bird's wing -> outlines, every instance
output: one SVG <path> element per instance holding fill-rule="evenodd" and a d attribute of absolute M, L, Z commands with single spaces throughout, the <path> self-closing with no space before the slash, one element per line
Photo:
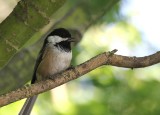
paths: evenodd
<path fill-rule="evenodd" d="M 31 82 L 31 84 L 35 83 L 37 79 L 36 77 L 36 73 L 37 69 L 43 58 L 43 55 L 45 50 L 45 46 L 43 45 L 42 49 L 40 50 L 39 55 L 37 58 L 34 68 L 33 74 Z"/>

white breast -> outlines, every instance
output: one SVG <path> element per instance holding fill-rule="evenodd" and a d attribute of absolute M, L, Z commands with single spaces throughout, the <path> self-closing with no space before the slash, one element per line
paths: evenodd
<path fill-rule="evenodd" d="M 53 50 L 54 50 L 54 54 L 58 54 L 57 55 L 56 57 L 58 58 L 53 58 L 53 60 L 56 64 L 56 69 L 60 71 L 66 69 L 70 66 L 70 64 L 72 57 L 72 52 L 68 52 L 61 50 L 60 50 L 55 47 Z"/>
<path fill-rule="evenodd" d="M 62 71 L 66 69 L 70 66 L 70 64 L 72 57 L 72 52 L 68 52 L 61 50 L 60 50 L 56 47 L 52 45 L 50 46 L 45 50 L 44 55 L 42 58 L 42 60 L 37 69 L 36 76 L 37 74 L 37 79 L 40 80 L 44 79 L 42 78 L 45 77 L 46 77 L 50 75 L 53 75 Z"/>

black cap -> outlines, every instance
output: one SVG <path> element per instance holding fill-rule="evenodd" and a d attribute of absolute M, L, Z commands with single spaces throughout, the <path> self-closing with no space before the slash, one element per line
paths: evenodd
<path fill-rule="evenodd" d="M 56 36 L 54 35 L 62 37 L 63 38 L 70 38 L 71 36 L 71 35 L 67 29 L 63 28 L 59 28 L 54 30 L 47 36 Z"/>

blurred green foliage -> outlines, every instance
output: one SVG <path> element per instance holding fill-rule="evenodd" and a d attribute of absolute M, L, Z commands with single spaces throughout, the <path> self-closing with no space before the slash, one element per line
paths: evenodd
<path fill-rule="evenodd" d="M 160 115 L 160 94 L 159 90 L 160 86 L 159 81 L 159 65 L 141 69 L 128 69 L 106 66 L 101 67 L 85 75 L 78 79 L 56 88 L 49 92 L 44 93 L 40 95 L 36 103 L 32 112 L 32 115 L 102 115 Z M 131 56 L 135 55 L 135 49 L 140 48 L 143 44 L 141 38 L 141 33 L 131 24 L 127 21 L 125 16 L 122 16 L 120 12 L 121 2 L 120 2 L 113 6 L 111 10 L 107 8 L 113 3 L 109 0 L 93 0 L 83 1 L 69 0 L 64 6 L 53 15 L 54 26 L 59 27 L 61 26 L 78 30 L 83 33 L 83 37 L 80 43 L 73 48 L 73 58 L 72 65 L 77 65 L 100 53 L 117 48 L 119 54 L 131 55 Z M 35 59 L 43 41 L 41 40 L 35 44 L 22 50 L 20 53 L 16 54 L 5 68 L 0 71 L 1 80 L 0 83 L 0 93 L 4 93 L 22 86 L 31 79 Z M 0 109 L 0 115 L 17 114 L 24 102 L 24 99 L 4 107 Z M 42 32 L 36 35 L 41 36 Z M 32 40 L 37 39 L 33 36 Z M 30 41 L 27 46 L 33 42 Z M 64 19 L 63 16 L 67 14 Z"/>

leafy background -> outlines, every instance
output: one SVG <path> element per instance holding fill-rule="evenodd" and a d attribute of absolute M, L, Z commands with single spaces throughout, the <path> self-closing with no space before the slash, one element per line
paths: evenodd
<path fill-rule="evenodd" d="M 41 30 L 42 31 L 36 33 L 23 47 L 9 62 L 4 68 L 0 70 L 0 95 L 20 87 L 31 80 L 34 63 L 40 47 L 41 47 L 43 40 L 42 34 L 43 35 L 52 27 L 64 27 L 73 29 L 81 32 L 83 36 L 79 43 L 73 48 L 73 57 L 72 65 L 77 65 L 102 52 L 114 49 L 118 49 L 118 54 L 134 56 L 144 56 L 159 50 L 158 48 L 151 43 L 144 39 L 143 33 L 130 21 L 133 14 L 129 12 L 128 14 L 122 11 L 127 7 L 129 0 L 123 0 L 117 3 L 117 0 L 87 0 L 89 1 L 68 0 L 57 12 L 52 15 L 51 23 Z M 76 80 L 70 82 L 40 95 L 33 109 L 32 115 L 82 115 L 155 115 L 160 115 L 160 96 L 159 86 L 160 88 L 159 79 L 159 64 L 147 68 L 137 69 L 128 69 L 106 66 L 101 67 L 91 72 Z M 22 100 L 1 108 L 0 109 L 0 115 L 4 115 L 17 114 L 19 111 L 25 100 Z M 13 9 L 16 3 L 14 0 L 5 2 L 1 0 L 0 2 L 3 6 L 7 5 L 8 9 Z M 9 13 L 6 9 L 5 15 Z M 3 16 L 0 20 L 4 20 Z"/>

